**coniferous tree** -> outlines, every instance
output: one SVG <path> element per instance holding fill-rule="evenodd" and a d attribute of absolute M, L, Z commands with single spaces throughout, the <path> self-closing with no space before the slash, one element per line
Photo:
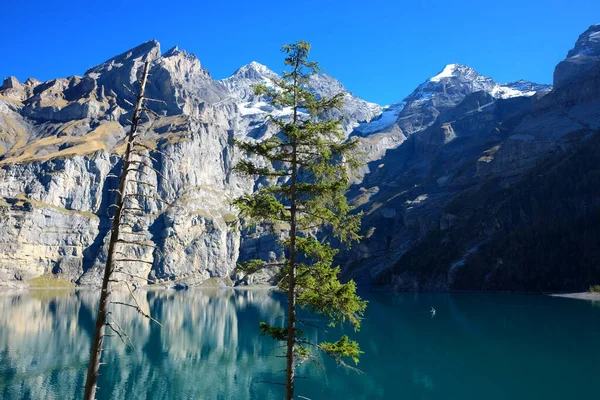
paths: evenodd
<path fill-rule="evenodd" d="M 249 161 L 241 161 L 235 169 L 242 174 L 276 179 L 277 183 L 236 199 L 235 203 L 240 210 L 240 216 L 253 223 L 283 224 L 289 229 L 289 236 L 282 243 L 286 251 L 287 257 L 280 272 L 278 287 L 288 293 L 287 325 L 283 327 L 273 326 L 265 322 L 259 323 L 262 333 L 286 344 L 286 400 L 294 397 L 295 366 L 308 360 L 317 361 L 311 350 L 319 351 L 331 356 L 342 365 L 350 367 L 345 360 L 349 358 L 357 364 L 360 353 L 359 344 L 344 335 L 336 342 L 311 343 L 297 325 L 304 322 L 296 315 L 298 307 L 325 316 L 330 326 L 348 321 L 357 331 L 367 303 L 356 294 L 356 285 L 352 280 L 344 284 L 338 280 L 339 267 L 333 267 L 332 263 L 337 250 L 333 249 L 326 238 L 333 237 L 338 242 L 347 245 L 359 239 L 360 214 L 352 214 L 345 196 L 349 180 L 348 173 L 359 166 L 356 156 L 357 140 L 345 141 L 339 119 L 322 118 L 329 111 L 342 105 L 343 93 L 328 99 L 317 96 L 308 87 L 310 76 L 320 71 L 317 63 L 308 60 L 310 46 L 307 42 L 301 41 L 283 46 L 282 52 L 286 54 L 284 63 L 291 70 L 278 79 L 272 79 L 272 86 L 256 85 L 255 94 L 264 96 L 274 107 L 291 110 L 286 118 L 268 117 L 278 129 L 278 133 L 262 141 L 236 143 L 242 150 L 261 157 L 268 161 L 266 168 Z M 268 265 L 262 261 L 255 260 L 240 266 L 249 272 Z"/>

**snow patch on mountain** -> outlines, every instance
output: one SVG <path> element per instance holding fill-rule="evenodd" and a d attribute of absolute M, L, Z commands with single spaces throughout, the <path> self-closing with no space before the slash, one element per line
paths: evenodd
<path fill-rule="evenodd" d="M 600 24 L 596 24 L 589 27 L 584 33 L 580 35 L 576 43 L 574 48 L 568 52 L 568 58 L 571 58 L 581 56 L 591 56 L 596 57 L 600 56 Z"/>
<path fill-rule="evenodd" d="M 232 97 L 239 101 L 251 102 L 254 97 L 254 89 L 253 85 L 259 84 L 263 84 L 268 86 L 272 86 L 272 79 L 275 79 L 279 77 L 277 74 L 264 65 L 254 61 L 243 66 L 236 71 L 229 77 L 219 81 L 222 86 L 229 92 Z"/>
<path fill-rule="evenodd" d="M 490 94 L 496 98 L 502 99 L 525 96 L 531 96 L 540 91 L 544 91 L 552 89 L 550 85 L 538 84 L 522 80 L 515 82 L 504 84 L 497 83 L 491 78 L 480 74 L 472 68 L 468 66 L 457 64 L 447 64 L 440 73 L 430 78 L 418 87 L 407 99 L 409 101 L 425 101 L 430 100 L 435 94 L 460 91 L 467 93 L 472 93 L 478 91 L 484 91 Z"/>
<path fill-rule="evenodd" d="M 381 114 L 374 118 L 369 122 L 363 123 L 356 127 L 356 131 L 360 132 L 363 135 L 367 135 L 376 132 L 381 131 L 391 126 L 395 123 L 406 104 L 406 102 L 400 102 L 394 104 L 383 107 Z"/>
<path fill-rule="evenodd" d="M 449 64 L 444 67 L 444 68 L 441 73 L 429 79 L 430 82 L 438 82 L 443 78 L 447 78 L 452 77 L 459 66 L 458 64 Z"/>
<path fill-rule="evenodd" d="M 505 84 L 496 83 L 492 78 L 480 74 L 469 66 L 454 63 L 446 65 L 440 73 L 428 79 L 420 85 L 408 96 L 401 102 L 383 108 L 381 113 L 368 122 L 363 123 L 356 127 L 356 131 L 363 136 L 386 130 L 396 123 L 405 134 L 410 134 L 416 130 L 423 129 L 436 119 L 433 114 L 427 123 L 419 119 L 415 120 L 415 115 L 423 115 L 425 110 L 434 108 L 438 111 L 457 105 L 468 95 L 479 91 L 483 91 L 498 99 L 503 99 L 533 95 L 539 91 L 547 91 L 551 89 L 551 85 L 538 84 L 522 80 Z"/>
<path fill-rule="evenodd" d="M 550 85 L 537 84 L 521 80 L 521 81 L 505 84 L 496 84 L 490 93 L 494 97 L 500 99 L 504 99 L 516 97 L 527 97 L 535 95 L 539 91 L 547 91 L 551 89 Z"/>
<path fill-rule="evenodd" d="M 254 102 L 246 102 L 238 104 L 239 111 L 242 116 L 260 116 L 264 119 L 264 114 L 270 114 L 277 118 L 288 116 L 292 114 L 292 107 L 280 108 L 276 108 L 264 101 L 256 101 Z"/>

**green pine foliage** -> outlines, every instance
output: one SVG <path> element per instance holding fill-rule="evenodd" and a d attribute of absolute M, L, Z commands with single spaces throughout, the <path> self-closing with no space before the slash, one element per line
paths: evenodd
<path fill-rule="evenodd" d="M 600 285 L 591 285 L 588 290 L 588 292 L 592 293 L 596 293 L 600 294 Z"/>
<path fill-rule="evenodd" d="M 281 118 L 269 117 L 270 122 L 278 128 L 278 133 L 265 140 L 237 142 L 237 146 L 245 152 L 262 157 L 268 166 L 259 166 L 250 161 L 242 161 L 236 167 L 237 173 L 270 179 L 277 183 L 236 199 L 234 203 L 240 210 L 240 217 L 250 223 L 286 225 L 290 236 L 282 242 L 288 256 L 280 273 L 278 287 L 288 293 L 288 311 L 286 327 L 273 326 L 263 321 L 260 325 L 261 332 L 287 344 L 286 383 L 286 398 L 291 399 L 294 391 L 294 367 L 307 360 L 317 360 L 310 350 L 319 351 L 332 357 L 341 364 L 347 366 L 346 359 L 357 363 L 361 353 L 358 343 L 344 336 L 336 342 L 311 343 L 295 324 L 303 322 L 295 316 L 298 307 L 326 317 L 331 327 L 348 321 L 357 331 L 367 304 L 356 293 L 356 284 L 352 281 L 343 284 L 338 278 L 339 268 L 332 265 L 337 250 L 333 249 L 328 240 L 334 237 L 337 243 L 348 245 L 360 239 L 359 233 L 361 214 L 353 214 L 345 196 L 349 180 L 349 173 L 360 165 L 357 159 L 357 140 L 346 141 L 340 127 L 340 120 L 322 117 L 329 111 L 342 105 L 343 94 L 326 99 L 318 96 L 308 89 L 309 76 L 319 72 L 318 64 L 308 60 L 310 44 L 301 41 L 283 46 L 282 50 L 286 57 L 284 63 L 291 70 L 278 79 L 273 79 L 272 86 L 260 85 L 255 86 L 255 94 L 264 96 L 274 106 L 291 110 L 290 116 Z M 261 261 L 253 261 L 242 266 L 247 271 L 269 265 Z"/>

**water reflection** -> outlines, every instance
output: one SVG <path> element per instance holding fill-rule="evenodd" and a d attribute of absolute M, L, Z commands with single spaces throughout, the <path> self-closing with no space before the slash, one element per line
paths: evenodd
<path fill-rule="evenodd" d="M 249 398 L 257 374 L 271 372 L 281 361 L 269 356 L 269 349 L 274 344 L 257 335 L 257 322 L 275 315 L 284 315 L 281 302 L 265 291 L 230 291 L 204 289 L 181 292 L 138 292 L 136 296 L 141 305 L 163 324 L 162 328 L 148 320 L 141 318 L 132 309 L 115 306 L 113 313 L 115 318 L 128 334 L 136 348 L 127 347 L 113 336 L 109 340 L 102 360 L 108 364 L 102 368 L 97 399 L 230 398 Z M 26 293 L 3 293 L 0 297 L 0 399 L 61 399 L 81 396 L 88 357 L 98 294 L 92 291 L 67 292 L 54 291 Z M 115 300 L 128 301 L 126 293 L 116 293 Z"/>
<path fill-rule="evenodd" d="M 299 375 L 308 377 L 297 382 L 298 394 L 313 399 L 473 399 L 594 398 L 597 367 L 600 363 L 600 342 L 596 339 L 600 328 L 600 307 L 583 301 L 535 296 L 481 294 L 423 294 L 381 295 L 367 294 L 370 302 L 361 332 L 346 331 L 359 340 L 365 352 L 359 366 L 366 374 L 357 375 L 337 367 L 327 359 L 322 359 L 327 374 L 316 368 L 300 368 Z M 113 314 L 134 342 L 135 349 L 128 348 L 116 338 L 110 338 L 103 359 L 108 364 L 102 368 L 97 399 L 281 399 L 282 387 L 265 384 L 259 381 L 282 381 L 283 359 L 274 356 L 282 351 L 270 339 L 259 335 L 258 321 L 276 322 L 284 316 L 285 307 L 284 296 L 260 290 L 234 290 L 201 289 L 182 292 L 138 292 L 139 303 L 163 324 L 162 328 L 126 308 L 116 308 Z M 0 399 L 64 399 L 81 398 L 98 297 L 95 291 L 33 291 L 0 293 Z M 303 326 L 312 341 L 335 339 L 344 329 L 327 333 Z M 429 312 L 432 305 L 437 311 L 434 319 Z M 127 294 L 116 295 L 126 301 Z"/>

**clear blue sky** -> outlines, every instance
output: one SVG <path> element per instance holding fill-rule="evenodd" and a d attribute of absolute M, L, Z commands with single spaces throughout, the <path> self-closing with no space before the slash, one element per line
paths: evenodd
<path fill-rule="evenodd" d="M 0 78 L 15 74 L 21 81 L 31 76 L 41 80 L 83 74 L 86 69 L 150 39 L 158 39 L 164 52 L 175 45 L 198 56 L 203 66 L 217 79 L 228 76 L 240 66 L 255 60 L 278 72 L 282 69 L 280 46 L 284 43 L 302 39 L 312 43 L 312 57 L 331 75 L 339 79 L 353 93 L 367 100 L 383 104 L 399 101 L 427 78 L 436 74 L 448 63 L 466 64 L 501 83 L 522 79 L 551 84 L 554 65 L 565 57 L 579 35 L 592 24 L 600 22 L 600 0 L 494 0 L 332 1 L 322 0 L 284 1 L 195 0 L 191 1 L 78 1 L 2 0 L 0 32 Z"/>

